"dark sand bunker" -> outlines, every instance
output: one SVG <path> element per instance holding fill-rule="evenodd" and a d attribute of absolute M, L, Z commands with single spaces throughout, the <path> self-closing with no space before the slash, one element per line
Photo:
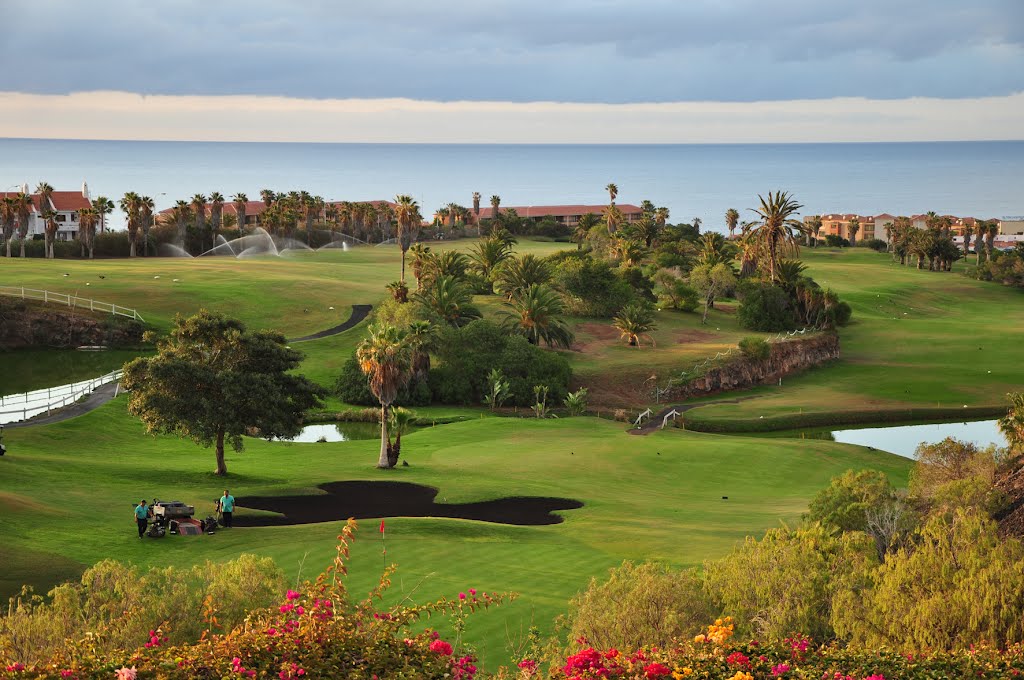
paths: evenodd
<path fill-rule="evenodd" d="M 236 514 L 234 521 L 235 526 L 272 526 L 304 524 L 343 520 L 353 517 L 357 519 L 385 517 L 447 517 L 516 525 L 546 525 L 559 523 L 564 520 L 553 512 L 584 507 L 581 502 L 571 499 L 547 497 L 508 497 L 490 501 L 460 504 L 436 503 L 437 489 L 412 483 L 390 482 L 343 481 L 323 484 L 318 487 L 327 493 L 320 495 L 239 498 L 235 504 L 241 509 L 254 509 L 273 512 L 276 516 Z"/>

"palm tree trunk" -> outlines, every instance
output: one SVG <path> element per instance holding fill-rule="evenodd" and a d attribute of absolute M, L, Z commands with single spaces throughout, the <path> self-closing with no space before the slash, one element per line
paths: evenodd
<path fill-rule="evenodd" d="M 216 443 L 216 456 L 217 466 L 215 474 L 219 476 L 223 476 L 227 474 L 226 464 L 224 454 L 224 436 L 225 434 L 223 430 L 219 430 L 217 434 Z"/>
<path fill-rule="evenodd" d="M 381 403 L 381 443 L 380 454 L 377 467 L 381 469 L 386 469 L 390 467 L 389 463 L 388 452 L 389 439 L 387 425 L 387 405 Z"/>
<path fill-rule="evenodd" d="M 405 281 L 405 274 L 406 256 L 406 252 L 403 248 L 402 253 L 402 262 L 401 277 L 401 281 L 404 285 Z"/>

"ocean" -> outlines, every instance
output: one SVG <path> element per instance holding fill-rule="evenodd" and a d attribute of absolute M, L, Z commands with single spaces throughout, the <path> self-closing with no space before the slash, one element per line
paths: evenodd
<path fill-rule="evenodd" d="M 452 201 L 470 207 L 472 191 L 480 191 L 485 208 L 492 193 L 501 196 L 502 205 L 603 204 L 609 200 L 604 188 L 611 181 L 619 187 L 617 202 L 638 204 L 645 199 L 670 209 L 672 223 L 700 217 L 706 228 L 724 230 L 724 211 L 734 206 L 747 220 L 759 194 L 782 188 L 804 205 L 803 214 L 837 212 L 910 214 L 928 212 L 989 218 L 1024 214 L 1024 141 L 993 142 L 685 145 L 459 145 L 156 142 L 0 139 L 0 183 L 5 191 L 26 182 L 32 187 L 44 180 L 59 190 L 78 189 L 85 180 L 93 196 L 104 195 L 115 200 L 129 190 L 153 197 L 159 210 L 198 193 L 222 192 L 228 199 L 239 191 L 258 201 L 261 188 L 306 190 L 329 200 L 387 199 L 404 192 L 417 198 L 425 215 Z M 115 227 L 124 220 L 117 210 L 110 221 Z"/>

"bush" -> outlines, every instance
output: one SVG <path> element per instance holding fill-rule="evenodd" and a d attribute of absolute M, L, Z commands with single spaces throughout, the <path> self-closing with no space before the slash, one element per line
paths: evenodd
<path fill-rule="evenodd" d="M 623 307 L 636 299 L 636 295 L 630 285 L 621 279 L 609 263 L 603 260 L 597 260 L 590 256 L 563 260 L 555 267 L 554 284 L 562 294 L 567 314 L 577 316 L 611 318 Z"/>
<path fill-rule="evenodd" d="M 856 246 L 859 247 L 869 248 L 878 252 L 886 252 L 888 248 L 887 243 L 881 239 L 873 238 L 857 242 Z"/>
<path fill-rule="evenodd" d="M 571 640 L 585 638 L 589 644 L 604 648 L 638 649 L 646 645 L 668 646 L 677 639 L 691 637 L 702 629 L 705 622 L 714 616 L 712 604 L 704 592 L 700 575 L 695 569 L 676 573 L 663 565 L 648 562 L 638 565 L 626 561 L 619 567 L 610 570 L 608 580 L 602 581 L 592 578 L 587 589 L 570 602 L 569 636 Z"/>
<path fill-rule="evenodd" d="M 369 389 L 367 376 L 362 371 L 354 354 L 344 364 L 335 382 L 333 393 L 346 404 L 369 406 L 379 406 L 379 402 Z M 412 381 L 404 387 L 400 389 L 394 402 L 395 406 L 423 406 L 431 404 L 431 392 L 427 382 L 422 381 Z"/>
<path fill-rule="evenodd" d="M 796 319 L 788 297 L 781 289 L 773 285 L 753 283 L 742 290 L 742 300 L 738 310 L 737 315 L 740 325 L 745 329 L 763 332 L 776 332 L 790 330 L 796 328 Z"/>
<path fill-rule="evenodd" d="M 839 236 L 834 235 L 826 235 L 825 240 L 827 247 L 850 247 L 850 242 L 846 239 Z"/>
<path fill-rule="evenodd" d="M 771 348 L 769 343 L 765 339 L 757 337 L 748 337 L 743 339 L 738 343 L 738 347 L 744 357 L 754 361 L 764 361 L 771 355 Z"/>

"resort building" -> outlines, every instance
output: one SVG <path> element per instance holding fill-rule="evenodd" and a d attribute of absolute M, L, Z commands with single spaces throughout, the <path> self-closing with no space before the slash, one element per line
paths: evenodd
<path fill-rule="evenodd" d="M 897 220 L 896 216 L 886 213 L 877 215 L 837 214 L 823 214 L 819 216 L 822 221 L 822 228 L 818 235 L 822 241 L 828 235 L 833 235 L 850 240 L 850 226 L 855 218 L 860 226 L 856 236 L 856 242 L 875 238 L 888 243 L 888 235 L 885 230 L 885 224 Z M 974 228 L 980 219 L 972 217 L 959 217 L 951 215 L 939 216 L 949 220 L 951 233 L 955 236 L 962 237 L 966 228 Z M 996 220 L 1000 227 L 999 234 L 1024 234 L 1024 217 L 1008 217 Z M 909 217 L 912 226 L 918 229 L 927 229 L 929 214 L 917 214 Z M 806 216 L 804 220 L 805 224 L 811 222 L 812 216 Z"/>
<path fill-rule="evenodd" d="M 1000 219 L 1000 235 L 1024 235 L 1024 216 L 1008 216 Z"/>
<path fill-rule="evenodd" d="M 50 212 L 55 213 L 54 218 L 58 225 L 55 240 L 66 241 L 76 238 L 79 230 L 79 211 L 93 206 L 87 185 L 84 181 L 80 191 L 52 191 L 44 206 L 41 194 L 29 192 L 28 184 L 23 184 L 17 192 L 0 192 L 0 198 L 14 197 L 21 193 L 30 194 L 32 201 L 32 207 L 29 216 L 27 237 L 31 239 L 37 237 L 44 238 L 46 222 L 45 215 Z"/>
<path fill-rule="evenodd" d="M 520 218 L 530 219 L 539 222 L 551 217 L 557 223 L 572 227 L 576 225 L 582 216 L 589 213 L 601 216 L 607 205 L 556 205 L 542 206 L 500 206 L 498 211 L 503 212 L 513 209 Z M 642 218 L 643 212 L 639 206 L 628 204 L 615 204 L 623 214 L 628 223 L 636 222 Z M 490 207 L 482 208 L 479 215 L 479 219 L 492 219 L 494 210 Z"/>

